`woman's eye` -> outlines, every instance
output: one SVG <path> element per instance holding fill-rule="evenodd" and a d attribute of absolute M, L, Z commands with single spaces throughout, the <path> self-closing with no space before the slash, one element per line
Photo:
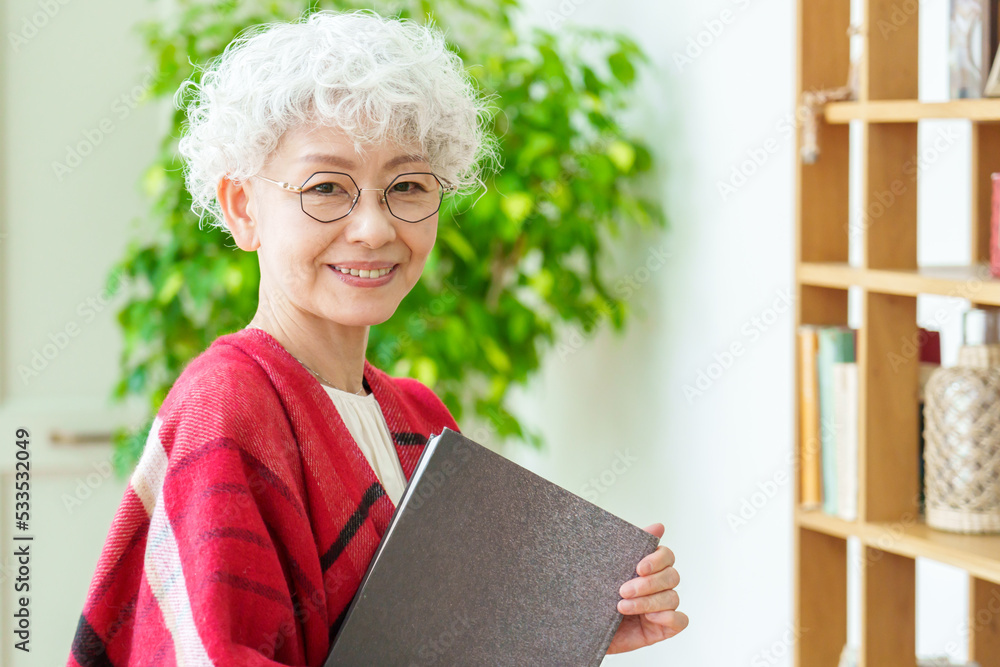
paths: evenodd
<path fill-rule="evenodd" d="M 319 183 L 309 188 L 307 192 L 315 194 L 326 195 L 340 195 L 347 194 L 347 191 L 339 184 L 331 182 L 326 183 Z"/>
<path fill-rule="evenodd" d="M 395 184 L 392 189 L 394 192 L 407 193 L 415 193 L 423 190 L 422 186 L 418 183 L 411 181 L 404 181 Z"/>

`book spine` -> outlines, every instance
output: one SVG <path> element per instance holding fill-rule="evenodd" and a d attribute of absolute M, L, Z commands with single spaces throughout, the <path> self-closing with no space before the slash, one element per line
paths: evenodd
<path fill-rule="evenodd" d="M 836 328 L 823 327 L 818 331 L 817 367 L 821 429 L 821 451 L 823 511 L 831 515 L 836 515 L 838 497 L 836 472 L 837 468 L 836 437 L 837 424 L 835 418 L 835 402 L 833 368 L 836 352 Z"/>
<path fill-rule="evenodd" d="M 800 482 L 801 504 L 804 509 L 817 509 L 822 505 L 820 419 L 817 368 L 817 333 L 814 327 L 805 326 L 798 331 L 800 380 L 800 427 L 799 440 Z"/>
<path fill-rule="evenodd" d="M 616 620 L 611 623 L 609 628 L 596 647 L 593 660 L 587 667 L 598 667 L 601 665 L 615 634 L 624 618 L 624 615 L 616 611 Z"/>
<path fill-rule="evenodd" d="M 838 516 L 847 521 L 854 521 L 857 517 L 857 498 L 858 490 L 857 481 L 858 459 L 858 402 L 857 363 L 836 363 L 834 369 L 836 382 L 837 426 L 837 451 L 838 459 L 837 482 L 839 492 L 838 501 Z"/>
<path fill-rule="evenodd" d="M 839 327 L 832 330 L 831 336 L 833 341 L 833 417 L 836 460 L 837 496 L 837 516 L 846 520 L 855 520 L 856 492 L 854 488 L 855 478 L 850 471 L 856 467 L 857 433 L 858 429 L 857 418 L 856 364 L 855 346 L 856 342 L 856 332 L 851 329 Z"/>

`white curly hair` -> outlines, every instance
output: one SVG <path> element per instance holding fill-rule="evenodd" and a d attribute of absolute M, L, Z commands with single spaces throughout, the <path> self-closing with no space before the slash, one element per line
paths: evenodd
<path fill-rule="evenodd" d="M 447 48 L 444 35 L 437 29 L 406 20 L 384 18 L 371 10 L 349 12 L 317 11 L 292 22 L 262 24 L 245 30 L 205 67 L 200 82 L 186 81 L 175 95 L 175 105 L 186 110 L 186 128 L 178 147 L 185 161 L 186 184 L 193 198 L 192 209 L 203 221 L 226 230 L 215 189 L 223 176 L 242 182 L 260 171 L 286 131 L 309 123 L 338 127 L 353 139 L 357 149 L 388 142 L 422 148 L 434 172 L 448 185 L 467 192 L 481 184 L 480 167 L 488 161 L 495 161 L 495 149 L 484 126 L 490 115 L 490 100 L 477 92 L 457 55 Z"/>

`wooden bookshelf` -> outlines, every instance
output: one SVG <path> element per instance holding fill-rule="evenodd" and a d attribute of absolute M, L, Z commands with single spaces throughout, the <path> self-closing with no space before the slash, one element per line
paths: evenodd
<path fill-rule="evenodd" d="M 985 305 L 1000 306 L 1000 279 L 992 278 L 986 264 L 958 266 L 923 267 L 913 270 L 886 270 L 852 267 L 845 263 L 813 263 L 803 262 L 798 265 L 798 280 L 805 285 L 842 289 L 857 286 L 872 292 L 914 297 L 921 294 L 928 294 L 967 299 Z"/>
<path fill-rule="evenodd" d="M 1000 535 L 976 536 L 950 533 L 927 527 L 919 516 L 905 517 L 897 522 L 849 522 L 822 512 L 798 510 L 796 519 L 799 526 L 807 527 L 811 530 L 840 538 L 857 537 L 861 544 L 872 547 L 877 550 L 911 558 L 926 557 L 965 570 L 982 580 L 1000 585 Z"/>
<path fill-rule="evenodd" d="M 863 318 L 857 336 L 859 409 L 858 460 L 858 520 L 849 522 L 815 511 L 794 511 L 794 612 L 796 631 L 795 664 L 799 667 L 835 667 L 847 637 L 847 575 L 853 565 L 861 581 L 861 667 L 916 667 L 915 558 L 930 558 L 968 571 L 970 586 L 968 637 L 970 658 L 985 666 L 1000 665 L 1000 537 L 958 535 L 927 528 L 918 512 L 918 359 L 900 353 L 903 342 L 917 340 L 916 301 L 921 293 L 966 298 L 976 304 L 1000 306 L 1000 283 L 984 271 L 988 253 L 991 172 L 1000 171 L 1000 100 L 962 100 L 938 103 L 918 102 L 918 14 L 901 21 L 894 0 L 861 0 L 864 44 L 858 101 L 827 105 L 818 133 L 820 159 L 810 166 L 796 158 L 796 324 L 847 325 L 849 287 L 858 290 Z M 972 254 L 966 267 L 919 267 L 917 263 L 917 181 L 903 170 L 918 152 L 917 127 L 922 119 L 959 119 L 971 122 L 971 192 L 956 194 L 971 201 Z M 843 86 L 848 77 L 850 4 L 838 0 L 798 0 L 797 33 L 797 93 Z M 857 230 L 849 230 L 850 121 L 858 121 L 860 133 L 861 199 L 853 208 L 879 213 Z M 848 563 L 847 538 L 856 537 L 862 546 L 862 562 Z M 848 264 L 849 242 L 861 243 L 861 265 Z M 801 494 L 796 464 L 795 503 L 798 508 Z M 893 25 L 894 31 L 879 31 L 878 25 Z M 887 206 L 885 192 L 895 193 Z"/>
<path fill-rule="evenodd" d="M 911 123 L 929 119 L 961 119 L 975 121 L 1000 121 L 1000 99 L 964 99 L 945 102 L 923 102 L 915 100 L 884 100 L 861 102 L 845 102 L 829 104 L 825 109 L 825 120 L 829 123 L 845 123 L 857 120 L 872 123 Z"/>

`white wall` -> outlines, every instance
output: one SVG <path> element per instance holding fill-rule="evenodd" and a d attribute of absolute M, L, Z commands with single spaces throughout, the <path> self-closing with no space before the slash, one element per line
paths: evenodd
<path fill-rule="evenodd" d="M 781 294 L 793 292 L 793 219 L 794 139 L 786 122 L 795 106 L 795 3 L 791 0 L 712 0 L 700 3 L 576 0 L 538 0 L 530 19 L 544 26 L 565 22 L 624 30 L 639 40 L 655 62 L 635 108 L 634 127 L 652 143 L 664 167 L 660 185 L 671 228 L 664 238 L 637 240 L 615 276 L 640 272 L 651 247 L 667 246 L 672 256 L 633 299 L 644 312 L 623 339 L 603 332 L 574 354 L 550 357 L 540 380 L 521 398 L 522 409 L 543 429 L 550 448 L 542 454 L 512 446 L 505 453 L 573 491 L 590 491 L 602 474 L 613 483 L 599 494 L 598 504 L 640 526 L 659 521 L 667 526 L 662 542 L 676 553 L 681 607 L 691 618 L 691 626 L 679 636 L 642 651 L 607 658 L 606 665 L 790 665 L 792 588 L 791 497 L 793 313 L 779 311 Z M 927 263 L 965 263 L 968 251 L 968 205 L 952 206 L 954 194 L 968 192 L 968 125 L 958 123 L 959 140 L 920 173 L 920 261 Z M 955 569 L 921 560 L 918 564 L 918 652 L 965 658 L 965 577 Z M 945 63 L 947 0 L 924 0 L 922 8 L 922 97 L 939 100 L 948 96 Z M 735 342 L 744 350 L 702 396 L 689 400 L 684 391 Z M 748 157 L 770 147 L 777 149 L 737 191 L 724 198 L 718 189 Z M 850 640 L 858 641 L 857 581 L 852 569 Z M 610 470 L 617 452 L 630 452 L 636 462 L 620 475 Z M 745 525 L 728 522 L 752 498 L 757 505 Z M 700 35 L 704 47 L 689 62 L 678 59 Z M 955 316 L 946 323 L 944 346 L 954 345 Z M 932 141 L 941 124 L 921 128 L 921 141 Z M 929 315 L 939 301 L 920 298 L 920 313 Z M 960 304 L 946 303 L 955 314 Z"/>
<path fill-rule="evenodd" d="M 49 667 L 65 663 L 95 565 L 125 484 L 112 475 L 110 443 L 59 445 L 51 440 L 53 430 L 87 434 L 104 433 L 137 420 L 136 406 L 112 405 L 108 397 L 119 374 L 120 335 L 114 318 L 122 299 L 107 297 L 105 280 L 113 263 L 121 257 L 135 221 L 147 210 L 139 191 L 140 176 L 155 154 L 166 120 L 155 108 L 138 106 L 136 100 L 153 80 L 133 26 L 152 12 L 154 2 L 96 4 L 82 0 L 5 0 L 0 6 L 0 57 L 2 82 L 0 176 L 0 434 L 0 545 L 0 666 Z M 30 431 L 31 473 L 29 534 L 33 536 L 29 590 L 31 621 L 30 654 L 13 649 L 14 576 L 17 571 L 13 561 L 14 433 L 20 427 Z"/>
<path fill-rule="evenodd" d="M 622 29 L 638 38 L 657 66 L 645 81 L 634 125 L 652 144 L 664 170 L 659 183 L 671 228 L 665 238 L 637 242 L 618 275 L 633 273 L 645 262 L 649 246 L 667 245 L 673 257 L 635 297 L 635 305 L 646 312 L 623 339 L 603 333 L 572 357 L 551 359 L 540 382 L 526 399 L 546 434 L 550 449 L 541 457 L 522 450 L 523 460 L 567 488 L 577 491 L 613 463 L 615 450 L 630 450 L 638 460 L 599 497 L 598 504 L 641 527 L 658 521 L 667 525 L 663 543 L 676 553 L 681 605 L 692 625 L 677 637 L 650 648 L 606 659 L 608 665 L 784 665 L 788 661 L 764 653 L 790 654 L 791 487 L 787 479 L 792 428 L 790 347 L 794 315 L 780 299 L 792 289 L 792 136 L 778 127 L 794 106 L 793 2 L 611 3 L 589 1 L 570 13 L 570 22 Z M 729 179 L 733 169 L 772 139 L 779 150 L 725 202 L 717 183 Z M 673 59 L 726 8 L 735 18 L 692 62 L 678 66 Z M 685 397 L 684 385 L 691 385 L 736 342 L 745 350 L 700 396 Z M 770 497 L 745 524 L 732 527 L 726 518 L 763 487 Z M 561 4 L 554 1 L 535 5 L 543 24 Z"/>

